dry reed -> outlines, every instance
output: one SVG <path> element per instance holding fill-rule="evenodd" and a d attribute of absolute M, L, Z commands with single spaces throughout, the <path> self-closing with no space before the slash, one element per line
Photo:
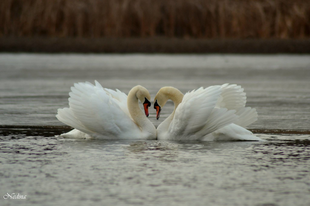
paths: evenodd
<path fill-rule="evenodd" d="M 0 0 L 0 36 L 38 36 L 61 37 L 151 37 L 158 36 L 192 38 L 293 38 L 301 39 L 310 37 L 310 0 L 195 0 L 82 0 Z"/>

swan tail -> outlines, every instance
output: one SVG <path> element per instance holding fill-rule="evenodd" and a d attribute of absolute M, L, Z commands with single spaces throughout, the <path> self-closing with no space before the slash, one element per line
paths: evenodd
<path fill-rule="evenodd" d="M 86 133 L 79 131 L 81 130 L 74 129 L 66 133 L 60 135 L 61 137 L 66 138 L 77 138 L 86 139 L 90 139 L 93 137 L 91 136 Z"/>
<path fill-rule="evenodd" d="M 253 134 L 252 132 L 242 127 L 235 124 L 230 124 L 208 135 L 203 138 L 204 141 L 260 141 L 261 139 Z"/>

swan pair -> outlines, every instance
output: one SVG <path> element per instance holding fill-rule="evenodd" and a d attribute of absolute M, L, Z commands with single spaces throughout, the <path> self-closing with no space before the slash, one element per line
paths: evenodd
<path fill-rule="evenodd" d="M 246 100 L 246 96 L 243 90 L 240 86 L 227 84 L 194 90 L 183 95 L 179 90 L 173 87 L 164 87 L 159 90 L 154 99 L 154 107 L 156 110 L 156 119 L 160 117 L 161 109 L 169 99 L 173 101 L 175 106 L 173 113 L 156 128 L 147 117 L 149 116 L 148 108 L 151 106 L 150 99 L 150 95 L 147 89 L 139 85 L 132 88 L 128 95 L 118 90 L 114 90 L 103 88 L 96 80 L 94 85 L 88 82 L 82 83 L 76 83 L 69 94 L 69 108 L 59 109 L 56 116 L 58 120 L 76 129 L 61 135 L 65 137 L 74 137 L 112 139 L 154 139 L 179 140 L 261 140 L 243 127 L 255 122 L 257 118 L 256 110 L 245 106 Z M 139 101 L 143 103 L 144 113 L 139 106 Z"/>

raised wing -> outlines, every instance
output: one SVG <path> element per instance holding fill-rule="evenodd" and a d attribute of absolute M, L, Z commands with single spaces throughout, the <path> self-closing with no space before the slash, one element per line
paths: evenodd
<path fill-rule="evenodd" d="M 230 84 L 225 84 L 221 86 L 221 97 L 217 103 L 217 107 L 224 108 L 226 108 L 230 110 L 236 110 L 236 115 L 238 116 L 238 120 L 234 123 L 242 127 L 245 127 L 251 124 L 257 120 L 258 116 L 258 115 L 255 108 L 247 107 L 245 107 L 246 103 L 246 94 L 241 86 L 234 84 L 228 85 Z"/>
<path fill-rule="evenodd" d="M 106 91 L 107 94 L 110 95 L 111 99 L 112 100 L 117 104 L 118 104 L 121 109 L 129 116 L 130 116 L 130 114 L 127 105 L 127 95 L 119 90 L 118 89 L 114 90 L 106 88 L 103 88 L 99 82 L 95 81 L 95 85 L 96 87 L 101 89 L 105 91 Z"/>
<path fill-rule="evenodd" d="M 221 98 L 221 86 L 212 86 L 205 89 L 201 88 L 192 91 L 185 94 L 181 103 L 176 110 L 174 117 L 169 127 L 169 133 L 180 138 L 181 136 L 188 137 L 192 136 L 201 137 L 210 133 L 220 128 L 236 121 L 237 117 L 235 114 L 235 110 L 230 110 L 226 108 L 215 107 Z"/>
<path fill-rule="evenodd" d="M 246 103 L 246 94 L 241 86 L 234 84 L 228 85 L 230 84 L 225 84 L 221 86 L 220 85 L 221 93 L 221 98 L 219 98 L 217 103 L 216 106 L 222 108 L 226 108 L 230 110 L 237 110 L 241 108 L 244 108 Z"/>
<path fill-rule="evenodd" d="M 130 129 L 131 130 L 137 127 L 129 115 L 127 104 L 127 95 L 126 95 L 118 90 L 116 91 L 103 88 L 97 81 L 94 85 L 88 82 L 83 83 L 76 83 L 71 89 L 69 101 L 69 108 L 66 108 L 58 110 L 57 118 L 64 123 L 91 135 L 110 136 L 115 136 L 125 132 Z"/>

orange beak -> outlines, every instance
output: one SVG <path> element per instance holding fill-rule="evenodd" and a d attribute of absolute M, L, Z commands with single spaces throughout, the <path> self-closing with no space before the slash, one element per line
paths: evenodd
<path fill-rule="evenodd" d="M 156 109 L 156 119 L 158 120 L 160 116 L 161 108 L 157 102 L 157 99 L 154 105 L 154 109 Z"/>
<path fill-rule="evenodd" d="M 145 97 L 145 100 L 143 104 L 146 117 L 147 116 L 148 118 L 149 114 L 148 107 L 152 106 L 151 105 L 151 104 Z"/>
<path fill-rule="evenodd" d="M 154 107 L 156 108 L 156 119 L 158 120 L 160 116 L 160 107 L 158 106 Z"/>
<path fill-rule="evenodd" d="M 148 117 L 149 115 L 148 108 L 148 104 L 146 103 L 143 104 L 144 106 L 145 115 Z"/>

